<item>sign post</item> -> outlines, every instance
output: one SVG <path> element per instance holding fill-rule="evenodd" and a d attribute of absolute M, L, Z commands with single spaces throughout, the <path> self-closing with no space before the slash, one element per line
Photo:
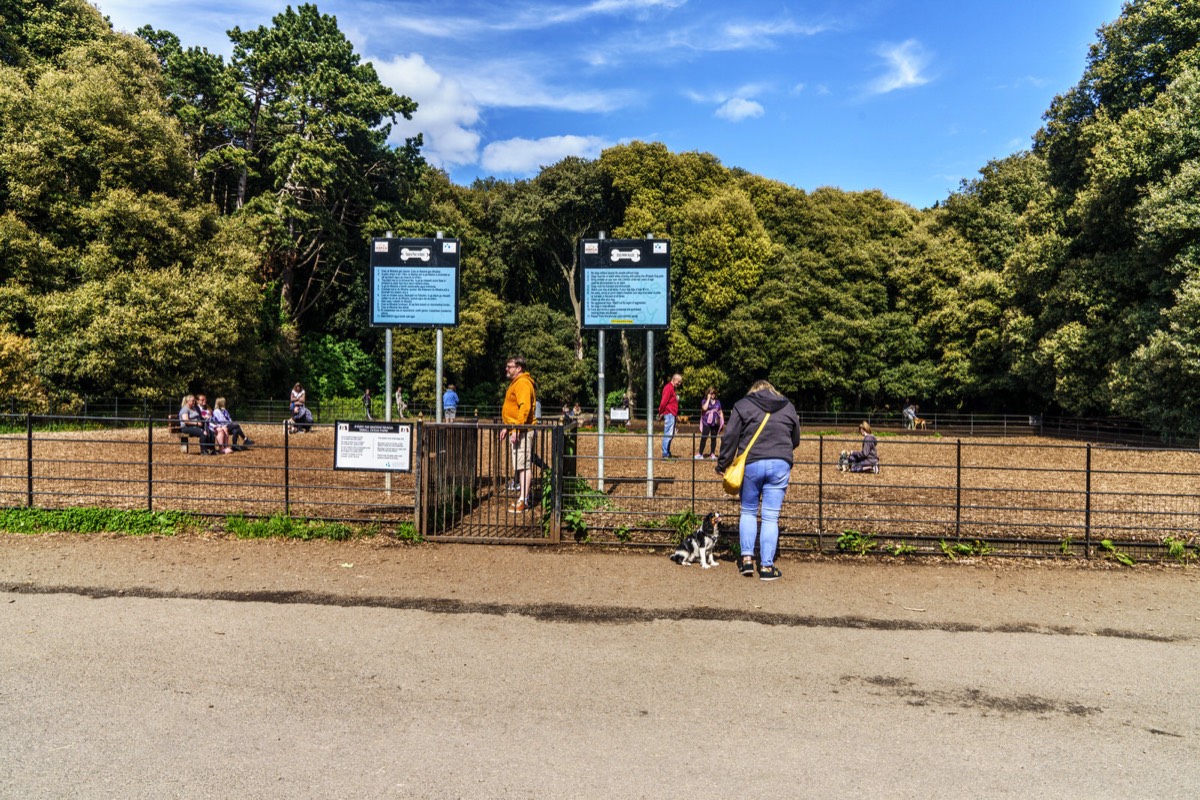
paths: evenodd
<path fill-rule="evenodd" d="M 393 238 L 389 236 L 372 239 L 368 283 L 368 326 L 386 328 L 386 359 L 385 416 L 390 423 L 392 400 L 392 333 L 394 328 L 436 328 L 438 385 L 434 389 L 434 398 L 438 411 L 436 419 L 441 420 L 440 408 L 442 360 L 442 328 L 458 326 L 460 306 L 460 244 L 458 239 L 432 238 Z M 384 479 L 390 496 L 392 469 L 385 469 L 389 474 Z M 354 469 L 384 469 L 376 466 L 348 466 L 339 468 Z M 355 436 L 366 435 L 371 431 L 355 431 Z M 338 423 L 354 426 L 362 423 Z M 412 427 L 407 425 L 410 439 Z"/>
<path fill-rule="evenodd" d="M 670 241 L 663 239 L 585 239 L 580 241 L 580 262 L 582 269 L 582 329 L 599 330 L 646 330 L 649 338 L 655 330 L 667 330 L 669 326 L 670 304 Z M 653 414 L 649 413 L 647 422 L 648 496 L 653 495 L 653 460 L 651 442 L 653 435 Z M 651 350 L 647 353 L 648 365 L 647 397 L 653 398 L 653 355 Z M 598 459 L 600 487 L 603 487 L 603 457 Z M 605 424 L 602 416 L 604 401 L 600 398 L 601 432 Z"/>

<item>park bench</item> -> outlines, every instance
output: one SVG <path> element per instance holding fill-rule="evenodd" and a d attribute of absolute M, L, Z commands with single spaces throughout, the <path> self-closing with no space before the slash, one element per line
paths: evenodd
<path fill-rule="evenodd" d="M 177 436 L 179 440 L 181 453 L 189 453 L 190 436 L 181 432 L 181 425 L 178 416 L 172 416 L 167 418 L 168 432 L 169 437 L 173 437 Z"/>

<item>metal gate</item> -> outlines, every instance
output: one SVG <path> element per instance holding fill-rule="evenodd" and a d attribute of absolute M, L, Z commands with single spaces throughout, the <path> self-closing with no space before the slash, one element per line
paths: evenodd
<path fill-rule="evenodd" d="M 416 529 L 423 538 L 447 541 L 494 542 L 518 542 L 528 544 L 555 544 L 560 541 L 561 491 L 564 472 L 575 475 L 574 449 L 575 425 L 547 424 L 515 427 L 531 436 L 531 476 L 528 507 L 520 512 L 514 507 L 519 494 L 511 446 L 500 434 L 511 427 L 493 422 L 418 423 L 416 466 Z"/>

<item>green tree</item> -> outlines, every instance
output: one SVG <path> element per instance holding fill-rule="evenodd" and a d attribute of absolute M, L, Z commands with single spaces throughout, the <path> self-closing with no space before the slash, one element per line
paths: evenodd
<path fill-rule="evenodd" d="M 569 309 L 574 321 L 574 352 L 577 360 L 583 360 L 582 306 L 579 294 L 579 239 L 610 228 L 615 221 L 610 180 L 597 161 L 569 157 L 552 166 L 543 168 L 533 180 L 520 183 L 506 199 L 498 221 L 496 241 L 509 265 L 514 298 L 524 302 L 539 302 Z"/>
<path fill-rule="evenodd" d="M 417 105 L 381 84 L 372 65 L 362 63 L 332 16 L 321 14 L 314 5 L 301 5 L 273 17 L 272 25 L 246 31 L 236 26 L 229 33 L 233 46 L 231 65 L 246 99 L 234 142 L 246 151 L 235 202 L 253 216 L 267 249 L 266 277 L 278 287 L 281 314 L 295 326 L 309 313 L 319 310 L 363 270 L 369 233 L 360 229 L 379 201 L 402 189 L 418 158 L 414 143 L 399 151 L 386 145 L 390 124 L 398 114 L 410 119 Z"/>

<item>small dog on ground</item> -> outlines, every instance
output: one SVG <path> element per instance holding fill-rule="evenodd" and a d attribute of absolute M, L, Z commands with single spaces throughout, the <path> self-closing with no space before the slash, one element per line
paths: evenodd
<path fill-rule="evenodd" d="M 913 421 L 913 429 L 927 429 L 927 424 L 926 420 L 922 418 L 916 417 Z"/>
<path fill-rule="evenodd" d="M 716 566 L 715 550 L 719 540 L 719 523 L 722 516 L 716 512 L 710 512 L 705 517 L 699 528 L 683 540 L 675 551 L 670 557 L 672 561 L 680 565 L 689 566 L 698 559 L 701 565 L 705 569 Z"/>
<path fill-rule="evenodd" d="M 849 471 L 850 467 L 850 452 L 847 450 L 842 450 L 839 455 L 838 466 L 838 471 Z"/>

